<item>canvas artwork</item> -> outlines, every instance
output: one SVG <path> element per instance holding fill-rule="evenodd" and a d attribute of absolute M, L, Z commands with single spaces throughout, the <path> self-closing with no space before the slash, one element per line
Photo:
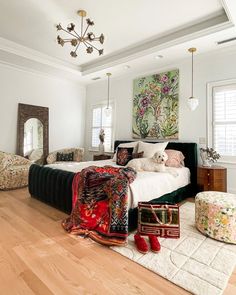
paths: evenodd
<path fill-rule="evenodd" d="M 134 80 L 133 114 L 133 138 L 165 139 L 178 139 L 178 119 L 179 97 L 179 69 L 152 75 Z"/>

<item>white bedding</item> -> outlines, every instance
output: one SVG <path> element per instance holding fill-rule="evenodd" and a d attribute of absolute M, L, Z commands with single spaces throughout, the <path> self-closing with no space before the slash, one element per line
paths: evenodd
<path fill-rule="evenodd" d="M 181 168 L 172 168 L 176 173 L 177 171 L 178 176 L 173 176 L 172 174 L 165 172 L 138 172 L 137 177 L 134 182 L 130 184 L 129 191 L 129 208 L 133 208 L 137 207 L 139 201 L 149 201 L 155 198 L 157 198 L 163 195 L 171 192 L 190 183 L 190 173 L 189 168 L 183 167 Z M 75 162 L 64 162 L 47 165 L 47 166 L 52 168 L 64 170 L 72 172 L 78 172 L 87 167 L 92 166 L 102 166 L 109 165 L 119 167 L 116 163 L 111 160 L 105 160 L 101 161 Z"/>

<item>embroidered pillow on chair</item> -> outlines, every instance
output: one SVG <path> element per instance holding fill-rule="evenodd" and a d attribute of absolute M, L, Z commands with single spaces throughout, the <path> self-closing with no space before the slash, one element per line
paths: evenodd
<path fill-rule="evenodd" d="M 60 161 L 73 161 L 74 159 L 74 152 L 68 153 L 63 153 L 57 152 L 57 159 L 55 160 Z"/>

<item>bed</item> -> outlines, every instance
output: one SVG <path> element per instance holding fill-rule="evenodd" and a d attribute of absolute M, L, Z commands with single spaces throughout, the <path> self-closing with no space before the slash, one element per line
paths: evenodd
<path fill-rule="evenodd" d="M 167 179 L 159 181 L 160 173 L 151 172 L 147 173 L 142 173 L 138 175 L 136 180 L 130 185 L 129 210 L 129 229 L 130 231 L 136 228 L 137 224 L 137 202 L 142 200 L 156 202 L 160 201 L 179 202 L 186 198 L 194 195 L 196 191 L 197 163 L 197 143 L 168 142 L 167 148 L 181 151 L 185 157 L 185 168 L 174 168 L 177 169 L 183 169 L 178 171 L 178 177 L 174 177 L 166 173 L 164 176 Z M 88 162 L 84 162 L 73 165 L 68 163 L 48 166 L 31 165 L 29 173 L 29 192 L 31 196 L 69 214 L 72 208 L 72 183 L 75 173 L 88 166 L 93 165 L 97 165 L 101 166 L 106 165 L 115 165 L 115 163 L 110 160 L 104 160 L 106 161 Z M 115 151 L 119 144 L 131 142 L 132 141 L 115 141 L 114 145 Z M 154 182 L 156 185 L 157 191 L 155 192 Z M 152 185 L 152 188 L 148 194 L 148 190 Z M 163 187 L 167 187 L 166 191 Z"/>

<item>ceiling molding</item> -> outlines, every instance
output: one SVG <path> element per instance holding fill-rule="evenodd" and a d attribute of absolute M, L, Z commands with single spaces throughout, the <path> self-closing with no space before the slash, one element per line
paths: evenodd
<path fill-rule="evenodd" d="M 22 72 L 27 73 L 33 74 L 39 76 L 46 78 L 49 78 L 55 80 L 65 81 L 72 82 L 72 83 L 77 81 L 70 79 L 66 79 L 62 77 L 60 77 L 56 75 L 51 74 L 41 71 L 36 70 L 32 68 L 26 67 L 12 63 L 1 60 L 0 61 L 0 65 L 6 67 L 6 68 L 15 69 Z"/>
<path fill-rule="evenodd" d="M 172 61 L 169 62 L 158 66 L 158 71 L 155 63 L 154 67 L 150 64 L 148 68 L 142 69 L 138 68 L 129 72 L 123 72 L 118 75 L 114 76 L 113 74 L 112 82 L 118 80 L 132 77 L 132 79 L 139 77 L 141 77 L 163 72 L 167 71 L 170 69 L 174 69 L 179 68 L 179 64 L 189 63 L 189 56 L 185 57 L 183 57 L 175 60 L 174 62 Z M 233 46 L 220 48 L 219 48 L 213 51 L 202 52 L 198 53 L 195 57 L 195 63 L 199 62 L 199 60 L 201 61 L 202 59 L 215 57 L 216 58 L 220 57 L 222 54 L 227 55 L 225 54 L 235 57 L 236 45 Z M 102 84 L 106 83 L 106 79 L 105 74 L 101 79 L 97 81 L 93 81 L 89 80 L 86 83 L 87 86 L 90 86 Z"/>
<path fill-rule="evenodd" d="M 236 8 L 236 1 L 234 0 L 221 0 L 221 3 L 229 20 L 233 23 L 236 24 L 236 12 L 235 14 Z"/>
<path fill-rule="evenodd" d="M 109 55 L 105 56 L 101 58 L 97 61 L 85 64 L 81 66 L 82 70 L 82 75 L 86 75 L 107 68 L 141 57 L 148 54 L 154 53 L 160 50 L 186 42 L 217 32 L 233 27 L 234 25 L 228 18 L 224 10 L 222 10 L 222 13 L 211 17 L 195 24 L 191 24 L 187 27 L 180 28 L 177 30 L 161 37 L 159 36 L 153 39 L 148 41 L 144 41 L 136 46 L 126 48 Z"/>
<path fill-rule="evenodd" d="M 43 64 L 65 71 L 81 76 L 81 69 L 80 67 L 63 61 L 35 50 L 28 47 L 23 46 L 17 43 L 0 37 L 0 50 L 17 55 L 17 56 L 29 59 L 39 63 Z"/>

